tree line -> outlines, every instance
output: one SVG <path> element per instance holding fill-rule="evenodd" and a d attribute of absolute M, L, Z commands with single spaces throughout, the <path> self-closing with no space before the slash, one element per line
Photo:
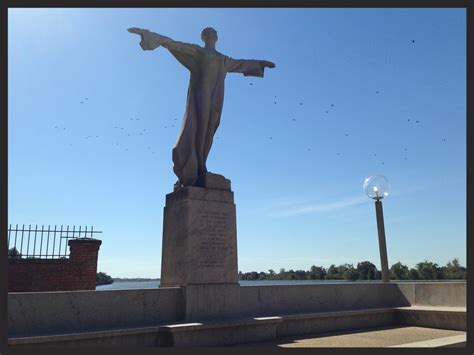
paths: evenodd
<path fill-rule="evenodd" d="M 355 268 L 353 264 L 330 265 L 327 269 L 321 266 L 311 266 L 309 270 L 287 270 L 282 267 L 277 274 L 273 269 L 269 269 L 267 273 L 254 271 L 243 273 L 239 270 L 239 280 L 345 280 L 349 281 L 364 280 L 381 280 L 382 276 L 381 273 L 371 261 L 363 261 L 356 264 Z M 437 264 L 426 260 L 417 264 L 414 268 L 410 268 L 399 261 L 391 266 L 389 271 L 391 280 L 466 280 L 466 268 L 461 266 L 457 258 L 455 258 L 444 266 L 440 266 Z"/>
<path fill-rule="evenodd" d="M 103 285 L 112 284 L 114 281 L 111 276 L 110 276 L 103 272 L 98 272 L 96 275 L 96 285 Z"/>

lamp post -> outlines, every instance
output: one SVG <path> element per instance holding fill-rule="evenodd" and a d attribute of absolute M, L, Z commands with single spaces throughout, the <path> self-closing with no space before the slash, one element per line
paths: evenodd
<path fill-rule="evenodd" d="M 377 224 L 378 234 L 382 273 L 382 282 L 389 282 L 390 278 L 389 275 L 387 253 L 384 224 L 382 203 L 381 200 L 389 194 L 390 186 L 387 179 L 381 175 L 374 175 L 376 176 L 371 176 L 365 179 L 363 186 L 365 193 L 371 198 L 375 200 L 375 204 Z"/>

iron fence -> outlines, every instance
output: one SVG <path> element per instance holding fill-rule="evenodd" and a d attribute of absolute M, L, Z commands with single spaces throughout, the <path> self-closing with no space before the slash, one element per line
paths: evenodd
<path fill-rule="evenodd" d="M 26 229 L 24 223 L 20 229 L 18 224 L 13 229 L 10 223 L 8 230 L 8 254 L 9 258 L 37 258 L 56 259 L 69 257 L 68 240 L 79 238 L 93 238 L 95 234 L 103 232 L 94 230 L 93 225 L 89 228 L 80 226 L 79 227 L 66 225 L 66 227 L 54 225 L 54 229 L 50 224 L 46 229 L 43 224 L 39 229 L 37 224 L 33 229 L 31 224 Z"/>

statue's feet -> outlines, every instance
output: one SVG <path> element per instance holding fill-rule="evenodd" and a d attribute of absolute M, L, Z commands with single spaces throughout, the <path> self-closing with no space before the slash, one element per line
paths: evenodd
<path fill-rule="evenodd" d="M 182 188 L 183 186 L 180 181 L 179 178 L 174 185 L 174 191 L 176 191 Z"/>
<path fill-rule="evenodd" d="M 205 188 L 213 189 L 226 190 L 231 191 L 231 180 L 227 179 L 222 175 L 209 172 L 206 172 L 199 175 L 197 182 L 197 186 Z"/>

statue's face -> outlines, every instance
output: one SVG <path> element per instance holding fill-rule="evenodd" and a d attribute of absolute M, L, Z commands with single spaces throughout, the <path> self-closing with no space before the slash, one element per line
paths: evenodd
<path fill-rule="evenodd" d="M 203 39 L 204 41 L 208 46 L 210 44 L 214 46 L 218 39 L 217 32 L 214 30 L 209 30 L 208 32 L 207 30 Z"/>

